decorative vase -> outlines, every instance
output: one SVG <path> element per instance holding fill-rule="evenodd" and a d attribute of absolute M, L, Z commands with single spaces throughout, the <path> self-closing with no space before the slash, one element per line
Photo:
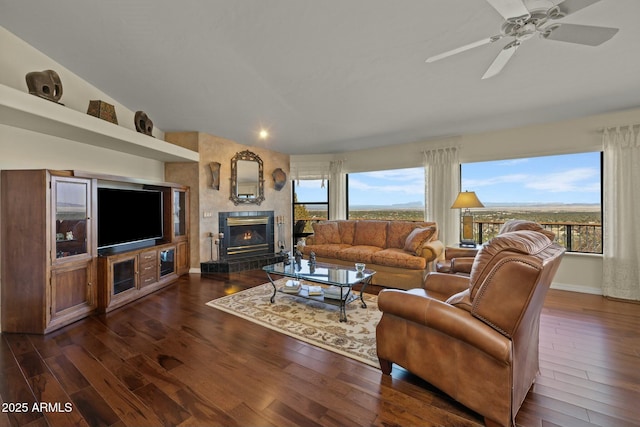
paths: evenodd
<path fill-rule="evenodd" d="M 88 107 L 87 114 L 91 115 L 112 123 L 118 124 L 117 118 L 114 106 L 100 100 L 91 100 Z"/>

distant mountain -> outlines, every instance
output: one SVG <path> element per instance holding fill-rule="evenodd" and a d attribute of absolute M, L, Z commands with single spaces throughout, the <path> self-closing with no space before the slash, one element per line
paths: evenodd
<path fill-rule="evenodd" d="M 349 208 L 352 210 L 391 210 L 395 209 L 399 210 L 408 209 L 424 209 L 424 203 L 419 201 L 415 201 L 413 202 L 401 203 L 397 204 L 385 205 L 354 205 Z"/>
<path fill-rule="evenodd" d="M 489 202 L 484 203 L 485 209 L 499 209 L 497 208 L 508 209 L 524 208 L 535 209 L 556 209 L 587 208 L 591 209 L 600 208 L 600 204 L 578 203 L 560 203 L 556 202 L 544 203 L 511 203 L 507 202 L 503 203 L 496 203 Z M 349 208 L 352 210 L 409 210 L 424 209 L 424 203 L 417 201 L 411 202 L 387 205 L 354 205 Z M 474 211 L 481 210 L 484 208 L 475 208 Z"/>
<path fill-rule="evenodd" d="M 483 202 L 485 208 L 534 208 L 532 207 L 540 208 L 544 208 L 561 207 L 565 208 L 578 207 L 598 207 L 601 205 L 597 203 L 563 203 L 559 202 L 539 203 L 532 202 L 530 203 L 511 203 L 507 202 L 501 203 Z M 483 209 L 481 208 L 475 208 L 478 209 Z"/>

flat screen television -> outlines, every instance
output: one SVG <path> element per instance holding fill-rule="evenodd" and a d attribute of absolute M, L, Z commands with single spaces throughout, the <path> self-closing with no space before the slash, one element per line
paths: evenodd
<path fill-rule="evenodd" d="M 163 208 L 162 195 L 161 191 L 108 188 L 101 187 L 97 189 L 98 197 L 98 248 L 102 249 L 124 244 L 162 238 L 163 234 Z"/>

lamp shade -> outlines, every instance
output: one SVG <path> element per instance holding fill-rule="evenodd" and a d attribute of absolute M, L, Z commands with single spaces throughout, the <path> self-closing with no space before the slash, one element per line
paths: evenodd
<path fill-rule="evenodd" d="M 476 208 L 484 207 L 484 206 L 473 191 L 464 191 L 459 193 L 456 199 L 450 209 Z"/>

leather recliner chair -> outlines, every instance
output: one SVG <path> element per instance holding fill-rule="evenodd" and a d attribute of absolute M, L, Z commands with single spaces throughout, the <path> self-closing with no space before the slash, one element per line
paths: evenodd
<path fill-rule="evenodd" d="M 436 263 L 436 271 L 455 274 L 470 274 L 474 258 L 464 254 L 469 252 L 463 249 L 447 248 L 445 252 L 445 259 Z M 498 235 L 508 232 L 523 230 L 530 230 L 539 232 L 545 235 L 551 240 L 555 240 L 555 233 L 542 227 L 541 225 L 535 222 L 526 220 L 519 220 L 515 219 L 506 221 L 499 230 Z"/>
<path fill-rule="evenodd" d="M 491 240 L 481 248 L 476 257 L 469 277 L 435 272 L 428 275 L 422 288 L 407 291 L 388 289 L 381 291 L 378 297 L 378 305 L 383 314 L 377 328 L 377 353 L 383 374 L 390 374 L 394 362 L 435 386 L 456 400 L 483 416 L 487 426 L 512 426 L 519 409 L 539 370 L 538 352 L 540 315 L 546 293 L 557 270 L 565 249 L 539 232 L 527 231 L 506 232 Z"/>

